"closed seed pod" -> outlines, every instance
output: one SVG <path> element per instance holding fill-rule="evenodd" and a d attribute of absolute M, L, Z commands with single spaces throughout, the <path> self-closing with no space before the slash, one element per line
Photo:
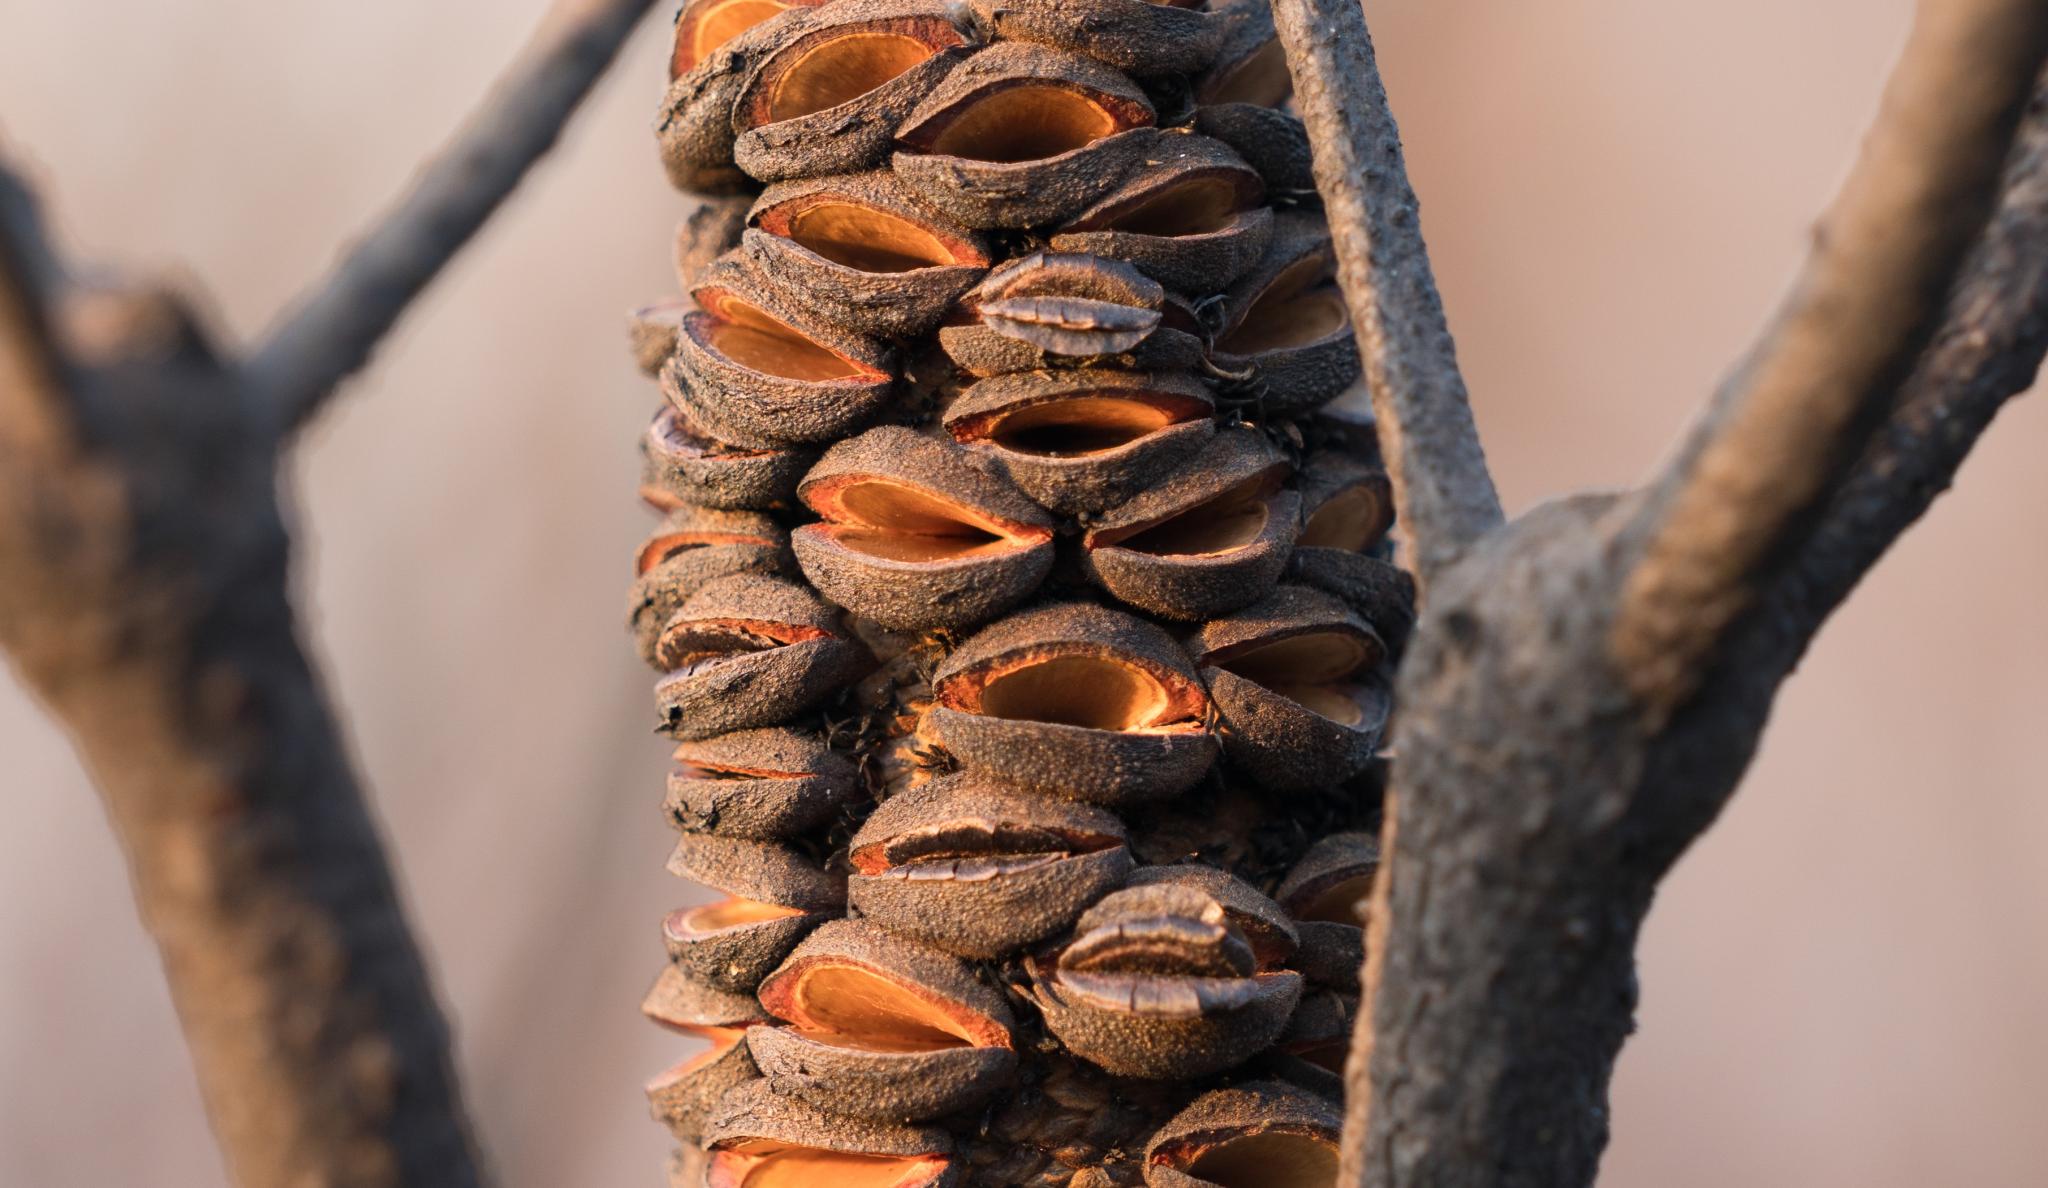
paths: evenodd
<path fill-rule="evenodd" d="M 667 1028 L 707 1042 L 707 1047 L 652 1078 L 645 1087 L 653 1116 L 668 1126 L 680 1142 L 695 1143 L 701 1136 L 704 1123 L 726 1093 L 739 1085 L 758 1078 L 758 1071 L 744 1041 L 746 1029 L 768 1018 L 752 995 L 731 993 L 692 978 L 672 965 L 665 969 L 642 1003 L 643 1014 Z"/>
<path fill-rule="evenodd" d="M 1157 800 L 1177 794 L 1199 780 L 1215 762 L 1216 742 L 1206 723 L 1207 704 L 1184 655 L 1164 631 L 1132 616 L 1089 604 L 1065 603 L 1037 607 L 992 624 L 954 651 L 935 671 L 935 696 L 927 718 L 940 743 L 965 766 L 1044 793 L 1111 806 Z"/>
<path fill-rule="evenodd" d="M 656 376 L 674 348 L 681 322 L 692 306 L 680 300 L 670 300 L 643 307 L 634 311 L 629 319 L 629 331 L 636 365 L 647 376 Z"/>
<path fill-rule="evenodd" d="M 1041 506 L 1063 515 L 1095 514 L 1115 506 L 1159 480 L 1201 449 L 1214 433 L 1213 400 L 1207 388 L 1186 375 L 1083 369 L 996 376 L 976 382 L 946 411 L 943 424 L 956 441 L 984 450 L 999 463 L 1015 484 Z"/>
<path fill-rule="evenodd" d="M 758 903 L 814 911 L 835 910 L 845 903 L 843 878 L 785 846 L 776 843 L 687 832 L 680 837 L 666 866 L 670 873 L 702 883 L 728 895 Z"/>
<path fill-rule="evenodd" d="M 1310 454 L 1302 466 L 1298 485 L 1302 493 L 1303 527 L 1297 543 L 1305 547 L 1324 547 L 1362 553 L 1380 543 L 1393 523 L 1394 515 L 1390 482 L 1383 465 L 1336 450 L 1319 450 Z"/>
<path fill-rule="evenodd" d="M 1270 5 L 1260 0 L 1238 0 L 1216 10 L 1215 18 L 1224 28 L 1220 46 L 1208 69 L 1195 81 L 1194 98 L 1199 105 L 1249 104 L 1277 109 L 1292 95 L 1292 82 L 1283 47 L 1277 36 Z"/>
<path fill-rule="evenodd" d="M 1289 964 L 1311 982 L 1351 993 L 1359 993 L 1361 972 L 1365 954 L 1365 930 L 1353 924 L 1328 921 L 1297 921 L 1301 943 Z"/>
<path fill-rule="evenodd" d="M 1190 621 L 1208 619 L 1257 602 L 1271 591 L 1285 566 L 1299 527 L 1299 495 L 1281 487 L 1289 468 L 1286 458 L 1258 431 L 1241 427 L 1220 431 L 1198 455 L 1160 482 L 1103 515 L 1083 537 L 1083 568 L 1096 583 L 1123 602 L 1163 617 Z"/>
<path fill-rule="evenodd" d="M 1228 370 L 1255 368 L 1268 411 L 1303 412 L 1337 395 L 1359 377 L 1361 369 L 1347 305 L 1334 282 L 1335 258 L 1327 227 L 1319 213 L 1296 210 L 1276 215 L 1273 237 L 1263 260 L 1231 288 L 1226 298 L 1224 329 L 1215 341 L 1212 356 L 1217 365 Z"/>
<path fill-rule="evenodd" d="M 873 418 L 894 394 L 895 354 L 877 340 L 814 321 L 801 314 L 746 262 L 745 253 L 730 253 L 708 268 L 692 292 L 701 309 L 683 320 L 675 355 L 666 372 L 674 381 L 663 390 L 691 421 L 708 428 L 719 440 L 744 447 L 775 448 L 826 441 L 841 436 Z"/>
<path fill-rule="evenodd" d="M 1298 117 L 1282 109 L 1248 102 L 1209 103 L 1197 108 L 1193 127 L 1198 133 L 1229 144 L 1263 179 L 1271 195 L 1312 195 L 1317 191 L 1312 166 L 1312 154 L 1304 124 Z"/>
<path fill-rule="evenodd" d="M 765 182 L 857 172 L 884 162 L 899 124 L 961 61 L 969 47 L 943 0 L 842 0 L 784 19 L 771 48 L 764 52 L 733 103 L 734 160 L 745 173 Z"/>
<path fill-rule="evenodd" d="M 1058 967 L 1064 973 L 1116 974 L 1127 973 L 1242 979 L 1257 969 L 1255 952 L 1219 902 L 1189 882 L 1164 881 L 1132 887 L 1110 894 L 1085 912 L 1075 924 L 1075 935 L 1059 954 Z"/>
<path fill-rule="evenodd" d="M 1336 1188 L 1343 1117 L 1327 1099 L 1283 1083 L 1260 1080 L 1206 1093 L 1161 1128 L 1146 1147 L 1143 1165 L 1147 1188 Z"/>
<path fill-rule="evenodd" d="M 815 452 L 798 449 L 747 449 L 716 441 L 684 419 L 671 394 L 671 403 L 659 412 L 642 440 L 643 468 L 643 496 L 663 507 L 689 505 L 726 509 L 767 509 L 786 505 L 793 499 L 798 480 L 815 460 Z M 664 392 L 673 391 L 665 374 Z"/>
<path fill-rule="evenodd" d="M 1399 660 L 1415 622 L 1415 588 L 1413 578 L 1393 564 L 1365 554 L 1324 547 L 1304 547 L 1298 544 L 1288 560 L 1287 581 L 1317 588 L 1340 598 L 1382 638 L 1390 660 Z"/>
<path fill-rule="evenodd" d="M 762 1005 L 785 1025 L 759 1029 L 747 1041 L 774 1091 L 838 1113 L 879 1120 L 924 1120 L 980 1105 L 1002 1087 L 1015 1068 L 1011 1014 L 1002 994 L 977 980 L 971 968 L 957 959 L 859 920 L 836 920 L 815 930 L 758 989 Z"/>
<path fill-rule="evenodd" d="M 1167 287 L 1193 294 L 1218 293 L 1263 258 L 1273 231 L 1273 212 L 1262 204 L 1265 183 L 1233 150 L 1213 139 L 1192 134 L 1175 138 L 1168 153 L 1067 223 L 1050 241 L 1061 252 L 1083 252 L 1128 262 Z"/>
<path fill-rule="evenodd" d="M 1333 596 L 1307 587 L 1282 586 L 1254 606 L 1206 624 L 1190 642 L 1222 721 L 1224 754 L 1263 786 L 1283 791 L 1340 781 L 1365 768 L 1377 747 L 1391 708 L 1389 690 L 1373 670 L 1385 657 L 1384 645 L 1372 628 Z"/>
<path fill-rule="evenodd" d="M 1222 21 L 1201 9 L 1201 0 L 1153 3 L 1148 0 L 988 0 L 992 24 L 1002 38 L 1051 45 L 1089 55 L 1137 77 L 1198 73 L 1211 63 L 1225 32 Z"/>
<path fill-rule="evenodd" d="M 686 506 L 672 510 L 642 544 L 636 555 L 637 579 L 629 595 L 629 618 L 642 659 L 655 663 L 655 646 L 663 626 L 684 602 L 710 581 L 733 574 L 790 575 L 795 571 L 785 532 L 772 518 L 759 513 Z"/>
<path fill-rule="evenodd" d="M 767 1079 L 738 1085 L 723 1098 L 704 1127 L 703 1142 L 709 1152 L 703 1184 L 709 1188 L 951 1188 L 961 1183 L 950 1136 L 943 1130 L 861 1120 L 839 1112 L 830 1112 L 775 1090 Z"/>
<path fill-rule="evenodd" d="M 1019 603 L 1040 585 L 1053 565 L 1053 521 L 1000 474 L 952 443 L 896 426 L 883 426 L 834 446 L 802 482 L 798 494 L 823 520 L 797 529 L 793 539 L 797 560 L 813 585 L 836 603 L 889 628 L 899 630 L 973 627 Z"/>
<path fill-rule="evenodd" d="M 674 757 L 679 767 L 669 776 L 665 811 L 681 830 L 763 840 L 786 838 L 827 821 L 862 787 L 857 766 L 815 735 L 779 728 L 740 731 L 678 745 Z"/>
<path fill-rule="evenodd" d="M 1020 791 L 962 771 L 936 779 L 886 800 L 851 839 L 848 902 L 857 913 L 888 930 L 967 958 L 994 958 L 1010 954 L 1068 928 L 1091 903 L 1122 882 L 1132 865 L 1121 821 L 1103 810 Z"/>
<path fill-rule="evenodd" d="M 764 193 L 748 217 L 753 226 L 742 242 L 753 268 L 798 309 L 821 320 L 874 336 L 911 337 L 932 331 L 954 302 L 985 275 L 991 260 L 980 235 L 914 201 L 893 172 L 876 172 L 778 184 Z"/>
<path fill-rule="evenodd" d="M 779 725 L 823 700 L 866 671 L 869 659 L 860 645 L 842 634 L 837 614 L 803 587 L 773 578 L 742 574 L 717 579 L 700 588 L 665 625 L 656 645 L 656 660 L 669 674 L 657 685 L 656 697 L 666 733 L 679 740 L 694 740 L 756 727 Z"/>
<path fill-rule="evenodd" d="M 1165 292 L 1158 284 L 1126 265 L 1092 255 L 1042 252 L 1009 263 L 990 275 L 968 296 L 964 304 L 990 332 L 1022 342 L 1044 355 L 1078 358 L 1112 355 L 1137 347 L 1161 325 Z"/>
<path fill-rule="evenodd" d="M 1280 1050 L 1316 1066 L 1341 1076 L 1348 1055 L 1360 1000 L 1356 992 L 1321 986 L 1305 992 L 1277 1046 Z"/>
<path fill-rule="evenodd" d="M 1295 923 L 1275 901 L 1228 872 L 1215 867 L 1193 864 L 1140 867 L 1126 881 L 1127 889 L 1167 884 L 1189 886 L 1208 896 L 1221 906 L 1232 925 L 1246 938 L 1260 969 L 1285 963 L 1299 943 Z"/>
<path fill-rule="evenodd" d="M 777 966 L 805 934 L 826 919 L 821 913 L 730 897 L 720 902 L 675 910 L 663 919 L 662 933 L 672 961 L 690 975 L 720 988 L 744 993 L 753 991 L 767 974 Z"/>

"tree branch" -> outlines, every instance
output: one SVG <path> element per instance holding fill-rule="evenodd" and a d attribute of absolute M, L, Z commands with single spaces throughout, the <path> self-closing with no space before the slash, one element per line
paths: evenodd
<path fill-rule="evenodd" d="M 426 168 L 411 191 L 272 332 L 247 365 L 250 385 L 282 431 L 297 429 L 313 416 L 338 384 L 362 367 L 408 306 L 514 190 L 531 166 L 552 147 L 569 117 L 610 64 L 652 0 L 572 0 L 494 90 L 466 129 Z"/>
<path fill-rule="evenodd" d="M 1274 17 L 1294 80 L 1295 101 L 1310 134 L 1317 185 L 1327 212 L 1339 263 L 1339 279 L 1353 320 L 1399 513 L 1415 546 L 1417 580 L 1423 584 L 1482 535 L 1500 526 L 1504 517 L 1484 457 L 1420 230 L 1417 201 L 1405 171 L 1401 147 L 1359 0 L 1273 0 Z"/>
<path fill-rule="evenodd" d="M 1703 666 L 1736 617 L 1754 603 L 1767 572 L 1833 489 L 1843 468 L 1867 438 L 1923 343 L 1968 246 L 1983 226 L 2019 113 L 2048 50 L 2048 8 L 2033 0 L 1927 0 L 1857 165 L 1816 235 L 1812 257 L 1777 319 L 1717 399 L 1715 409 L 1645 502 L 1643 555 L 1628 581 L 1612 644 L 1631 691 L 1665 716 L 1696 688 Z"/>

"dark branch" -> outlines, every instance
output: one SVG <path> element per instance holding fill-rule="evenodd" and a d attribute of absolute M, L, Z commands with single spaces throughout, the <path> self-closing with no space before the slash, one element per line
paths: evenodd
<path fill-rule="evenodd" d="M 1417 577 L 1425 586 L 1438 569 L 1504 520 L 1484 457 L 1421 233 L 1417 201 L 1405 171 L 1399 136 L 1381 80 L 1363 13 L 1357 0 L 1273 0 L 1275 20 L 1294 79 L 1296 104 L 1309 130 L 1318 189 L 1324 202 L 1338 256 L 1340 279 L 1357 335 L 1399 513 L 1414 544 Z"/>
<path fill-rule="evenodd" d="M 607 68 L 652 0 L 583 0 L 569 9 L 494 89 L 468 127 L 425 170 L 408 196 L 356 245 L 317 289 L 301 299 L 246 365 L 251 388 L 282 431 L 295 429 L 311 417 L 340 382 L 362 367 L 408 306 L 507 198 L 534 163 L 552 147 L 568 118 Z"/>
<path fill-rule="evenodd" d="M 1646 506 L 1644 555 L 1630 576 L 1612 644 L 1630 687 L 1655 713 L 1668 714 L 1692 691 L 1732 622 L 1753 603 L 1789 541 L 1827 499 L 1844 467 L 1867 439 L 1930 332 L 1967 249 L 1984 224 L 2019 115 L 2048 49 L 2048 7 L 2031 0 L 1931 0 L 1926 3 L 1857 166 L 1816 235 L 1813 253 L 1784 309 L 1728 385 L 1690 446 L 1653 490 Z"/>
<path fill-rule="evenodd" d="M 55 340 L 52 303 L 61 271 L 51 251 L 34 198 L 20 179 L 0 162 L 0 469 L 10 452 L 50 446 L 44 435 L 55 432 L 62 417 L 60 391 L 64 361 Z"/>

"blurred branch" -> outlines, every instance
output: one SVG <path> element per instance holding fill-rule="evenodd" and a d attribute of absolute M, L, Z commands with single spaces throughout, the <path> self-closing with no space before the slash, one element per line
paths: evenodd
<path fill-rule="evenodd" d="M 425 169 L 412 189 L 278 325 L 248 363 L 249 384 L 285 433 L 304 425 L 341 382 L 365 365 L 375 348 L 412 302 L 512 192 L 535 162 L 554 145 L 565 123 L 610 64 L 652 0 L 568 0 L 509 73 L 494 88 L 468 126 Z"/>
<path fill-rule="evenodd" d="M 1730 381 L 1686 451 L 1653 489 L 1645 509 L 1643 558 L 1630 575 L 1612 645 L 1633 692 L 1665 715 L 1696 688 L 1701 670 L 1733 620 L 1754 602 L 1773 567 L 1838 483 L 1843 468 L 1867 440 L 1924 343 L 1960 265 L 1992 202 L 2019 114 L 2048 50 L 2048 8 L 2034 0 L 1927 0 L 1856 167 L 1818 230 L 1804 274 L 1773 324 Z"/>
<path fill-rule="evenodd" d="M 1399 513 L 1415 546 L 1417 577 L 1424 587 L 1441 567 L 1504 519 L 1485 460 L 1421 232 L 1418 209 L 1362 9 L 1356 0 L 1272 0 L 1275 21 L 1294 80 L 1295 104 L 1308 128 L 1317 179 L 1337 253 L 1340 281 L 1355 327 Z"/>

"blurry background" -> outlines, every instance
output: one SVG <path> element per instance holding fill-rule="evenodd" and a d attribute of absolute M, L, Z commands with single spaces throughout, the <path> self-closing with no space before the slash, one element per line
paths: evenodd
<path fill-rule="evenodd" d="M 667 1140 L 645 1117 L 637 1083 L 683 1051 L 633 1009 L 661 960 L 656 921 L 686 893 L 660 869 L 670 841 L 657 812 L 665 757 L 621 622 L 630 548 L 642 530 L 633 443 L 657 397 L 628 364 L 622 312 L 671 290 L 667 240 L 687 202 L 664 189 L 648 133 L 666 53 L 652 21 L 554 158 L 437 287 L 299 456 L 300 574 L 314 648 L 325 658 L 454 1019 L 472 1106 L 507 1183 L 524 1188 L 656 1185 Z M 2048 1181 L 2048 865 L 2048 639 L 2039 608 L 2048 569 L 2048 409 L 2037 397 L 2008 411 L 1946 497 L 1833 623 L 1785 694 L 1748 787 L 1670 882 L 1645 941 L 1641 1032 L 1621 1061 L 1608 1185 L 2037 1186 Z M 1369 0 L 1378 40 L 1485 439 L 1511 511 L 1573 488 L 1634 482 L 1654 465 L 1778 296 L 1868 117 L 1911 12 L 1908 0 L 1727 0 L 1704 6 L 1613 0 Z M 0 138 L 43 191 L 71 248 L 89 258 L 204 277 L 226 337 L 244 341 L 385 201 L 529 34 L 543 0 L 259 4 L 241 0 L 0 0 Z M 0 1183 L 30 1187 L 118 1184 L 184 1188 L 222 1183 L 151 947 L 136 922 L 116 848 L 66 742 L 0 670 Z"/>

